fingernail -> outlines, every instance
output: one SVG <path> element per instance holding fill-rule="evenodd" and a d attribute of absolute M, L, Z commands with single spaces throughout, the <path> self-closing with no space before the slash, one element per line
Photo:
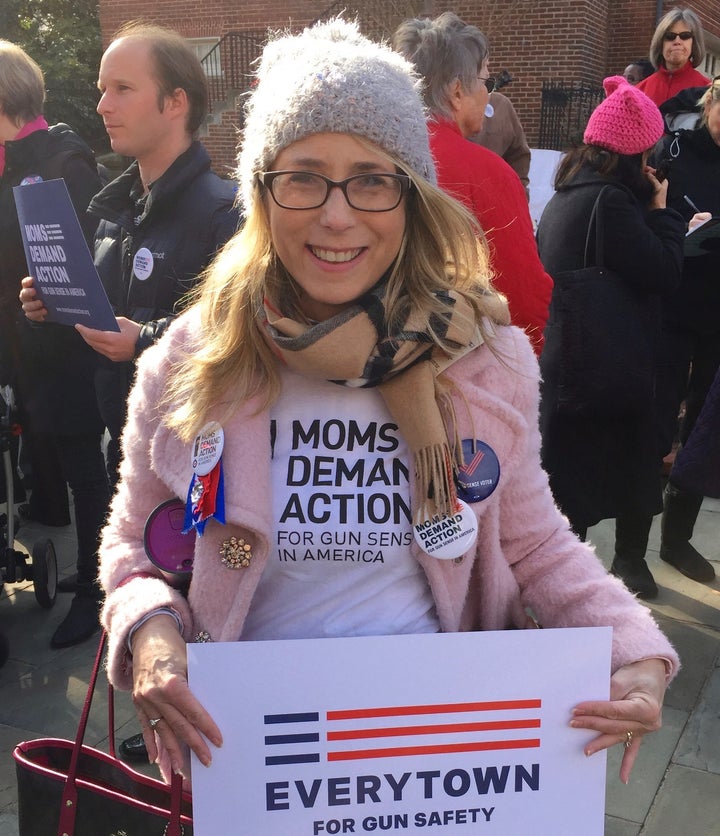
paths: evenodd
<path fill-rule="evenodd" d="M 573 727 L 577 727 L 579 726 L 579 722 L 576 720 L 571 720 L 570 722 L 570 726 Z"/>

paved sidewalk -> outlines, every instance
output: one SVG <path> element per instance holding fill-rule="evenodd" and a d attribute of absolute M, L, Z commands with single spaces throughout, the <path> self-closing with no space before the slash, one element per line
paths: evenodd
<path fill-rule="evenodd" d="M 656 617 L 681 654 L 683 669 L 667 694 L 663 729 L 644 742 L 630 785 L 624 786 L 617 777 L 620 746 L 609 752 L 605 836 L 707 836 L 720 832 L 720 581 L 706 586 L 689 581 L 658 559 L 659 536 L 657 519 L 652 530 L 649 563 L 661 589 L 659 598 L 651 605 Z M 10 641 L 10 658 L 0 672 L 0 836 L 17 836 L 15 771 L 11 753 L 16 742 L 41 736 L 73 737 L 76 729 L 96 645 L 93 639 L 80 646 L 58 651 L 49 649 L 49 638 L 69 607 L 70 596 L 60 594 L 53 610 L 38 607 L 31 583 L 6 586 L 0 598 L 0 626 Z M 18 532 L 17 542 L 30 552 L 36 542 L 50 536 L 56 548 L 60 575 L 73 571 L 75 546 L 72 527 L 53 529 L 30 523 Z M 720 569 L 720 501 L 705 500 L 693 543 Z M 86 741 L 103 749 L 106 745 L 107 730 L 105 688 L 99 687 Z M 119 740 L 138 730 L 129 697 L 118 694 L 116 713 Z M 607 566 L 612 559 L 613 525 L 604 523 L 590 530 L 589 537 Z"/>

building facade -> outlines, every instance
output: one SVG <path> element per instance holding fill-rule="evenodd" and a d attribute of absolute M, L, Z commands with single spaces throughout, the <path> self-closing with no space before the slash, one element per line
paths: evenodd
<path fill-rule="evenodd" d="M 432 0 L 348 0 L 342 3 L 322 0 L 204 0 L 199 4 L 191 0 L 100 0 L 100 21 L 105 43 L 122 23 L 141 18 L 172 27 L 193 43 L 208 72 L 213 102 L 212 119 L 201 135 L 219 174 L 228 174 L 232 169 L 242 115 L 242 101 L 249 84 L 252 60 L 259 54 L 268 29 L 297 29 L 339 13 L 357 16 L 364 32 L 375 37 L 389 36 L 400 21 L 409 16 L 433 16 L 449 10 L 477 26 L 489 37 L 491 74 L 507 68 L 514 81 L 502 90 L 513 101 L 532 147 L 540 147 L 544 83 L 597 89 L 605 76 L 621 72 L 632 59 L 646 56 L 657 19 L 678 3 L 655 0 L 556 0 L 550 5 L 531 0 L 469 0 L 447 4 Z M 702 69 L 710 76 L 720 73 L 720 3 L 716 0 L 695 0 L 688 4 L 702 18 L 709 55 Z"/>

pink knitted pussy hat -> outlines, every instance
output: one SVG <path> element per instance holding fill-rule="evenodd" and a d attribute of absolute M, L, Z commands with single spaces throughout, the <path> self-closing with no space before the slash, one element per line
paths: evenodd
<path fill-rule="evenodd" d="M 663 134 L 664 124 L 659 109 L 649 97 L 628 82 L 621 76 L 613 76 L 605 79 L 603 85 L 606 92 L 606 99 L 592 112 L 584 133 L 584 143 L 599 146 L 620 154 L 629 155 L 639 154 L 652 147 Z"/>

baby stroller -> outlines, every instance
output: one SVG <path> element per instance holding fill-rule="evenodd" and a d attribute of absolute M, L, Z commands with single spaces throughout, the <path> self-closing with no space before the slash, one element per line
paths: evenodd
<path fill-rule="evenodd" d="M 32 563 L 29 564 L 25 553 L 14 548 L 16 521 L 14 514 L 14 484 L 11 448 L 13 438 L 20 433 L 20 428 L 15 419 L 14 401 L 11 386 L 0 387 L 0 452 L 2 456 L 7 506 L 7 513 L 0 517 L 0 592 L 5 583 L 17 583 L 29 580 L 33 581 L 35 597 L 41 607 L 49 609 L 54 605 L 57 593 L 57 563 L 54 545 L 50 539 L 46 538 L 35 543 L 32 550 Z M 9 651 L 7 637 L 0 630 L 0 667 L 6 662 Z"/>

